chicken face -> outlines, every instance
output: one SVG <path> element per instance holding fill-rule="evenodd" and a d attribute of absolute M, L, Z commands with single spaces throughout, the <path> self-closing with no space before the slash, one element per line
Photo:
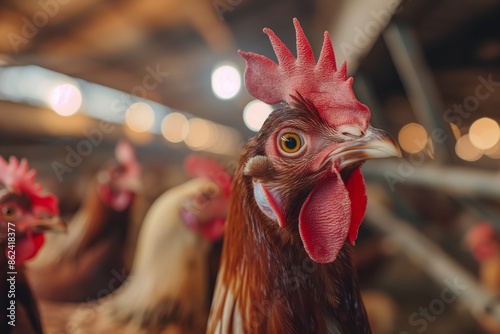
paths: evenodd
<path fill-rule="evenodd" d="M 364 180 L 359 168 L 364 160 L 376 158 L 383 158 L 401 155 L 399 148 L 390 135 L 381 130 L 371 127 L 369 123 L 370 113 L 367 107 L 357 100 L 352 90 L 352 79 L 347 78 L 346 62 L 337 70 L 333 49 L 327 32 L 318 64 L 316 63 L 310 46 L 297 20 L 294 20 L 297 36 L 297 59 L 293 57 L 288 49 L 270 29 L 263 29 L 269 36 L 280 65 L 258 54 L 239 52 L 248 61 L 245 73 L 245 85 L 253 96 L 269 104 L 285 102 L 286 107 L 273 112 L 246 151 L 251 153 L 246 162 L 244 173 L 252 178 L 256 203 L 266 216 L 290 233 L 299 235 L 306 251 L 313 260 L 320 263 L 334 262 L 347 237 L 353 245 L 366 208 L 366 194 Z"/>
<path fill-rule="evenodd" d="M 98 174 L 99 192 L 101 199 L 108 205 L 117 211 L 122 211 L 129 207 L 133 198 L 134 193 L 138 192 L 142 187 L 142 183 L 140 178 L 141 174 L 141 169 L 135 157 L 135 153 L 133 147 L 125 141 L 120 141 L 116 147 L 115 154 L 118 164 L 112 164 Z"/>
<path fill-rule="evenodd" d="M 257 136 L 256 147 L 264 147 L 263 154 L 251 157 L 246 163 L 245 174 L 253 178 L 255 200 L 263 213 L 280 226 L 292 232 L 298 230 L 305 248 L 312 259 L 321 263 L 333 262 L 347 237 L 353 245 L 366 205 L 366 198 L 364 181 L 359 168 L 365 159 L 382 158 L 400 155 L 399 149 L 392 137 L 384 131 L 368 126 L 365 132 L 356 127 L 333 128 L 315 112 L 314 107 L 310 102 L 298 99 L 290 108 L 280 109 L 271 114 L 261 131 L 265 136 Z"/>
<path fill-rule="evenodd" d="M 222 237 L 229 199 L 230 195 L 232 179 L 232 175 L 225 170 L 225 167 L 219 164 L 214 160 L 207 157 L 196 155 L 190 155 L 185 162 L 185 170 L 193 177 L 205 180 L 203 184 L 198 191 L 182 202 L 180 210 L 181 215 L 186 224 L 192 229 L 201 233 L 207 240 L 216 241 Z"/>
<path fill-rule="evenodd" d="M 0 244 L 4 247 L 8 259 L 15 257 L 16 265 L 20 265 L 25 261 L 35 256 L 44 242 L 44 232 L 49 230 L 60 231 L 65 231 L 66 227 L 65 223 L 59 218 L 57 206 L 57 199 L 51 195 L 41 195 L 39 186 L 33 183 L 34 175 L 33 171 L 28 172 L 26 161 L 22 160 L 20 165 L 16 158 L 11 158 L 9 164 L 0 157 Z"/>
<path fill-rule="evenodd" d="M 181 204 L 180 212 L 183 219 L 187 226 L 196 231 L 201 233 L 206 239 L 214 241 L 219 240 L 223 234 L 223 230 L 229 199 L 222 188 L 213 181 L 207 180 L 201 189 Z"/>

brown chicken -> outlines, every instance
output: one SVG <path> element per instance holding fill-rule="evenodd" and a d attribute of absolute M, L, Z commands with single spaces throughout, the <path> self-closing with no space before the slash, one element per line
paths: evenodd
<path fill-rule="evenodd" d="M 357 277 L 350 258 L 350 247 L 347 242 L 353 244 L 366 207 L 366 191 L 360 165 L 365 159 L 390 157 L 401 155 L 398 146 L 388 134 L 369 125 L 370 111 L 356 99 L 352 90 L 352 80 L 348 79 L 345 62 L 337 71 L 332 45 L 326 32 L 320 59 L 316 65 L 311 48 L 297 20 L 294 20 L 297 37 L 297 60 L 269 28 L 263 31 L 268 34 L 279 61 L 279 65 L 261 55 L 239 52 L 247 61 L 245 84 L 251 95 L 269 104 L 285 102 L 283 107 L 272 112 L 257 135 L 248 142 L 235 175 L 226 225 L 221 264 L 208 325 L 208 333 L 352 333 L 371 333 L 357 283 Z"/>
<path fill-rule="evenodd" d="M 128 232 L 131 227 L 131 207 L 141 183 L 140 179 L 141 169 L 135 158 L 133 147 L 128 142 L 118 142 L 115 152 L 117 162 L 98 172 L 89 187 L 87 193 L 81 206 L 69 224 L 68 235 L 60 236 L 54 236 L 50 240 L 50 247 L 46 247 L 29 265 L 28 273 L 35 295 L 40 298 L 51 300 L 77 302 L 92 300 L 105 296 L 120 286 L 127 277 L 124 255 L 127 245 Z"/>
<path fill-rule="evenodd" d="M 43 303 L 41 310 L 48 334 L 133 334 L 205 333 L 211 297 L 208 260 L 212 244 L 222 236 L 231 185 L 231 176 L 211 160 L 192 158 L 187 161 L 188 171 L 196 178 L 166 192 L 155 201 L 146 215 L 140 231 L 138 245 L 131 273 L 124 285 L 112 294 L 95 302 L 78 305 L 49 303 Z"/>
<path fill-rule="evenodd" d="M 0 333 L 4 334 L 17 333 L 21 334 L 42 333 L 37 304 L 32 294 L 24 272 L 24 262 L 35 256 L 45 242 L 44 232 L 48 230 L 65 231 L 66 226 L 59 218 L 58 199 L 54 196 L 49 194 L 43 195 L 41 186 L 34 183 L 36 171 L 28 169 L 27 161 L 23 159 L 20 163 L 15 157 L 11 157 L 8 163 L 0 156 L 0 247 L 1 251 L 0 258 L 0 305 L 1 313 Z"/>

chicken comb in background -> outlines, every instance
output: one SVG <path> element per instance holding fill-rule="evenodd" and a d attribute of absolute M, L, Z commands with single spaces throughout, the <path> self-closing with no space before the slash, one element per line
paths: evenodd
<path fill-rule="evenodd" d="M 219 185 L 224 191 L 228 197 L 231 191 L 232 181 L 232 175 L 226 171 L 225 166 L 221 165 L 214 159 L 204 156 L 193 154 L 192 153 L 185 161 L 184 165 L 186 170 L 189 175 L 195 178 L 207 178 L 211 179 Z"/>
<path fill-rule="evenodd" d="M 369 109 L 357 100 L 352 89 L 352 78 L 347 78 L 347 66 L 345 61 L 338 71 L 334 53 L 328 32 L 325 32 L 323 47 L 317 64 L 311 47 L 297 19 L 293 19 L 296 31 L 297 49 L 297 58 L 295 59 L 290 51 L 275 34 L 272 30 L 265 28 L 264 32 L 269 36 L 280 65 L 263 56 L 255 53 L 238 51 L 247 62 L 247 67 L 245 73 L 245 85 L 250 94 L 256 98 L 271 105 L 283 102 L 294 102 L 292 96 L 299 92 L 303 97 L 312 101 L 323 118 L 327 120 L 333 126 L 339 126 L 345 124 L 357 124 L 364 129 L 368 126 L 370 115 Z"/>
<path fill-rule="evenodd" d="M 42 194 L 42 185 L 35 183 L 36 172 L 34 169 L 30 170 L 26 159 L 19 160 L 13 156 L 10 157 L 8 162 L 2 157 L 0 155 L 0 183 L 4 184 L 6 187 L 18 194 L 23 193 L 27 194 L 30 199 L 33 209 L 35 213 L 44 212 L 54 215 L 59 215 L 58 198 L 51 194 Z"/>

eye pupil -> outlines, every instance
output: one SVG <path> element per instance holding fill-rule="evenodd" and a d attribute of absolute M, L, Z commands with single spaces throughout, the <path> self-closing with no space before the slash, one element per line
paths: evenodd
<path fill-rule="evenodd" d="M 13 217 L 16 213 L 15 208 L 8 206 L 2 208 L 2 214 L 5 218 L 9 218 L 9 219 Z"/>
<path fill-rule="evenodd" d="M 286 138 L 285 136 L 284 141 L 285 139 L 285 145 L 288 149 L 292 150 L 297 147 L 298 144 L 297 141 L 294 137 L 290 137 Z"/>

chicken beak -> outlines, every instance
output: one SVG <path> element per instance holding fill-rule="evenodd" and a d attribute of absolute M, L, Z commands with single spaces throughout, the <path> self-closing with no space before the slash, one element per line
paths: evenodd
<path fill-rule="evenodd" d="M 51 217 L 38 219 L 34 222 L 31 225 L 31 227 L 34 231 L 39 232 L 52 231 L 60 233 L 66 233 L 67 229 L 67 224 L 58 216 L 53 216 Z"/>
<path fill-rule="evenodd" d="M 391 135 L 384 131 L 370 126 L 367 130 L 365 136 L 359 139 L 353 140 L 331 153 L 330 157 L 338 161 L 339 161 L 338 166 L 340 169 L 353 163 L 370 159 L 380 159 L 394 157 L 401 157 L 401 151 L 398 145 Z"/>

